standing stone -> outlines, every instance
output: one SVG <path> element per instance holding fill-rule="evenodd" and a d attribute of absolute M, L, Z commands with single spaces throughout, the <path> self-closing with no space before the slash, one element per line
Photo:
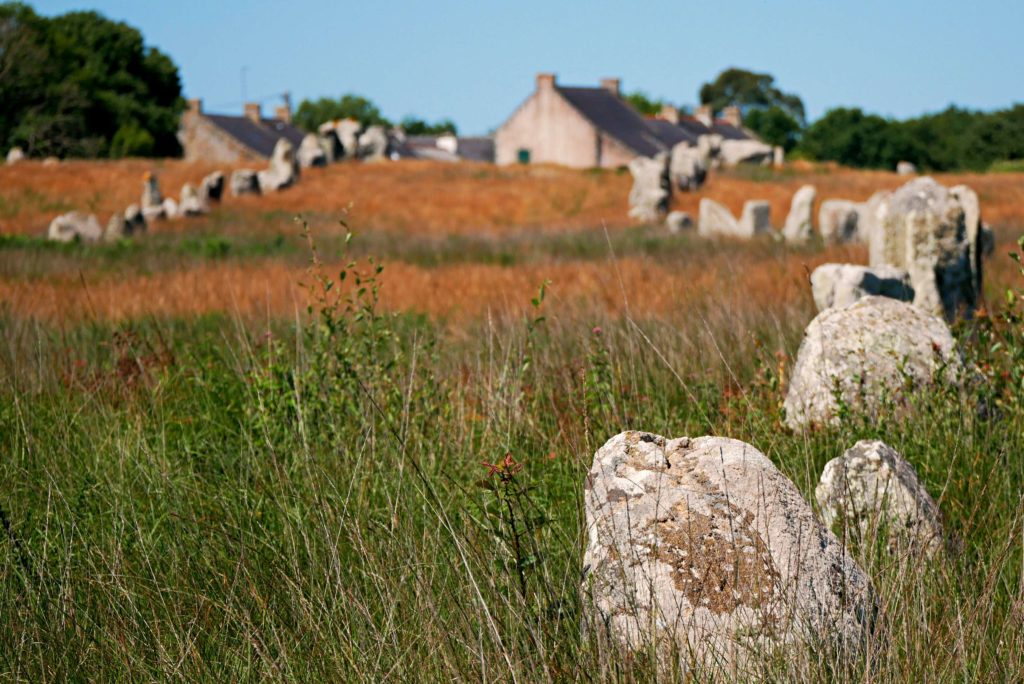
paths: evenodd
<path fill-rule="evenodd" d="M 738 226 L 741 236 L 752 237 L 759 234 L 772 232 L 770 217 L 770 202 L 762 200 L 747 200 L 744 205 Z"/>
<path fill-rule="evenodd" d="M 388 146 L 388 139 L 386 131 L 382 126 L 375 125 L 369 127 L 362 133 L 358 136 L 357 151 L 358 157 L 363 160 L 372 161 L 383 160 L 387 158 Z"/>
<path fill-rule="evenodd" d="M 818 520 L 795 486 L 758 449 L 740 441 L 720 437 L 668 438 L 644 432 L 622 432 L 597 450 L 585 484 L 584 501 L 589 542 L 584 557 L 582 589 L 586 624 L 632 651 L 653 643 L 664 660 L 674 649 L 684 670 L 695 664 L 701 677 L 723 675 L 744 679 L 763 664 L 764 653 L 798 654 L 808 644 L 842 649 L 856 659 L 874 616 L 874 599 L 870 580 L 835 537 Z"/>
<path fill-rule="evenodd" d="M 825 244 L 844 244 L 862 241 L 859 229 L 860 216 L 864 209 L 863 205 L 851 201 L 838 199 L 829 199 L 822 202 L 819 210 L 818 221 L 819 229 Z"/>
<path fill-rule="evenodd" d="M 294 147 L 286 138 L 280 138 L 275 145 L 268 168 L 257 173 L 260 192 L 274 192 L 291 186 L 298 180 L 298 166 L 295 158 Z"/>
<path fill-rule="evenodd" d="M 881 441 L 861 440 L 841 456 L 828 462 L 825 467 L 815 493 L 825 524 L 842 538 L 851 537 L 860 543 L 872 545 L 882 532 L 888 533 L 887 547 L 894 552 L 908 550 L 933 555 L 944 548 L 944 537 L 939 508 L 921 483 L 913 466 L 896 451 Z"/>
<path fill-rule="evenodd" d="M 748 139 L 735 140 L 727 139 L 720 142 L 719 158 L 724 166 L 735 166 L 741 164 L 751 164 L 768 165 L 773 162 L 775 155 L 772 147 L 758 140 Z"/>
<path fill-rule="evenodd" d="M 95 216 L 77 211 L 72 211 L 55 218 L 51 221 L 48 230 L 48 240 L 65 243 L 77 240 L 83 242 L 97 242 L 103 235 L 103 230 Z"/>
<path fill-rule="evenodd" d="M 135 235 L 143 233 L 147 230 L 147 224 L 141 208 L 136 203 L 128 206 L 123 214 L 126 222 L 126 230 L 128 235 Z"/>
<path fill-rule="evenodd" d="M 841 404 L 852 412 L 868 415 L 877 412 L 891 402 L 897 406 L 905 405 L 909 392 L 920 391 L 942 380 L 957 382 L 960 375 L 960 364 L 950 331 L 943 321 L 910 304 L 886 297 L 868 296 L 844 308 L 827 308 L 816 316 L 806 329 L 785 401 L 786 425 L 795 430 L 801 430 L 815 424 L 837 424 Z"/>
<path fill-rule="evenodd" d="M 728 236 L 737 237 L 741 235 L 737 221 L 726 207 L 708 198 L 702 198 L 699 205 L 698 226 L 698 234 L 705 237 L 718 236 Z"/>
<path fill-rule="evenodd" d="M 332 164 L 344 158 L 344 148 L 334 128 L 319 132 L 318 143 L 324 154 L 326 164 Z"/>
<path fill-rule="evenodd" d="M 249 169 L 239 169 L 232 172 L 230 184 L 232 196 L 239 196 L 249 194 L 260 194 L 260 188 L 257 171 Z"/>
<path fill-rule="evenodd" d="M 901 161 L 897 163 L 896 169 L 897 175 L 916 175 L 918 171 L 916 165 L 907 161 Z"/>
<path fill-rule="evenodd" d="M 868 201 L 863 204 L 858 221 L 858 228 L 863 240 L 867 243 L 869 251 L 869 264 L 881 264 L 885 262 L 881 249 L 884 242 L 876 237 L 881 230 L 888 212 L 888 199 L 892 193 L 888 191 L 878 191 L 871 196 Z"/>
<path fill-rule="evenodd" d="M 670 176 L 673 183 L 680 191 L 691 191 L 699 189 L 703 184 L 706 177 L 706 169 L 701 151 L 685 142 L 680 142 L 672 148 L 670 160 Z"/>
<path fill-rule="evenodd" d="M 13 146 L 6 155 L 6 164 L 12 165 L 25 159 L 25 154 L 22 148 L 18 146 Z"/>
<path fill-rule="evenodd" d="M 163 217 L 169 220 L 172 220 L 178 218 L 182 215 L 178 204 L 172 197 L 166 197 L 162 203 Z"/>
<path fill-rule="evenodd" d="M 668 214 L 665 223 L 670 234 L 677 234 L 688 230 L 693 227 L 693 222 L 692 218 L 687 212 L 681 211 L 673 211 Z"/>
<path fill-rule="evenodd" d="M 141 205 L 142 211 L 147 221 L 166 217 L 163 197 L 160 190 L 157 177 L 151 171 L 144 174 L 143 192 L 141 199 Z"/>
<path fill-rule="evenodd" d="M 326 136 L 332 131 L 341 150 L 336 150 L 335 161 L 347 158 L 356 158 L 358 154 L 358 138 L 361 127 L 360 121 L 350 118 L 346 119 L 325 122 L 319 126 L 318 131 L 322 136 Z"/>
<path fill-rule="evenodd" d="M 129 233 L 128 223 L 123 213 L 117 211 L 110 217 L 103 235 L 104 242 L 112 243 L 127 237 Z"/>
<path fill-rule="evenodd" d="M 810 277 L 813 297 L 819 312 L 832 307 L 841 308 L 849 305 L 865 297 L 873 295 L 889 297 L 900 301 L 911 302 L 914 296 L 909 275 L 905 270 L 889 266 L 870 267 L 852 264 L 827 263 L 820 266 L 813 271 Z"/>
<path fill-rule="evenodd" d="M 671 182 L 669 176 L 669 159 L 667 154 L 661 153 L 652 158 L 644 157 L 636 157 L 629 164 L 629 169 L 634 181 L 629 196 L 630 211 L 629 216 L 640 221 L 651 222 L 659 221 L 667 212 L 671 194 Z"/>
<path fill-rule="evenodd" d="M 327 156 L 321 146 L 318 137 L 314 134 L 310 133 L 305 136 L 300 144 L 297 156 L 298 161 L 301 168 L 320 167 L 327 165 Z"/>
<path fill-rule="evenodd" d="M 699 136 L 697 145 L 697 149 L 700 156 L 701 162 L 705 169 L 717 168 L 719 166 L 721 146 L 723 139 L 721 135 L 712 133 Z"/>
<path fill-rule="evenodd" d="M 869 251 L 872 266 L 887 264 L 906 269 L 910 274 L 915 294 L 914 304 L 931 313 L 944 316 L 951 321 L 963 310 L 971 316 L 980 296 L 982 275 L 981 271 L 980 218 L 976 195 L 968 188 L 960 185 L 953 193 L 929 177 L 920 177 L 906 184 L 887 197 L 878 211 L 880 222 L 873 233 Z"/>
<path fill-rule="evenodd" d="M 202 215 L 209 212 L 209 207 L 202 199 L 194 186 L 190 183 L 185 183 L 182 188 L 180 198 L 180 205 L 178 208 L 180 215 L 189 217 Z"/>
<path fill-rule="evenodd" d="M 803 243 L 808 241 L 813 237 L 812 212 L 817 190 L 812 185 L 804 185 L 793 196 L 790 210 L 785 222 L 782 233 L 786 242 L 797 243 Z"/>
<path fill-rule="evenodd" d="M 219 202 L 222 197 L 225 184 L 225 176 L 223 172 L 219 171 L 215 171 L 204 177 L 201 183 L 199 191 L 200 200 L 204 202 Z"/>

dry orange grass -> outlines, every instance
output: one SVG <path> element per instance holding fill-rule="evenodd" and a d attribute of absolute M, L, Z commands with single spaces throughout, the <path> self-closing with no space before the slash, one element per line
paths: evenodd
<path fill-rule="evenodd" d="M 504 316 L 524 313 L 529 307 L 529 300 L 542 281 L 551 280 L 547 306 L 552 313 L 584 310 L 619 315 L 627 311 L 635 317 L 663 316 L 690 310 L 732 307 L 764 311 L 787 306 L 813 308 L 806 279 L 808 271 L 827 260 L 863 260 L 863 249 L 837 248 L 812 256 L 788 254 L 773 259 L 734 253 L 726 247 L 711 259 L 670 265 L 639 257 L 608 261 L 565 261 L 509 267 L 484 264 L 458 264 L 428 269 L 404 263 L 388 264 L 382 277 L 381 302 L 388 309 L 420 312 L 460 324 L 485 314 Z M 0 301 L 6 301 L 14 315 L 38 317 L 56 323 L 71 323 L 89 319 L 120 320 L 149 315 L 186 317 L 218 310 L 248 318 L 293 316 L 304 311 L 310 294 L 300 283 L 314 282 L 308 270 L 271 262 L 258 264 L 217 264 L 181 271 L 142 276 L 93 278 L 70 276 L 42 281 L 0 280 Z M 331 265 L 325 272 L 336 272 L 339 265 Z"/>
<path fill-rule="evenodd" d="M 454 234 L 496 234 L 521 229 L 570 230 L 605 225 L 614 228 L 627 226 L 627 199 L 631 181 L 628 173 L 581 171 L 549 166 L 501 167 L 483 164 L 404 161 L 399 163 L 345 164 L 306 171 L 298 185 L 283 192 L 263 197 L 225 198 L 224 209 L 252 218 L 269 211 L 309 213 L 338 217 L 351 205 L 353 225 L 362 230 L 386 230 L 421 235 Z M 63 210 L 75 208 L 97 213 L 102 223 L 113 213 L 140 199 L 143 172 L 156 171 L 165 195 L 177 197 L 184 182 L 196 183 L 217 166 L 172 160 L 129 160 L 121 161 L 71 161 L 48 167 L 33 161 L 0 168 L 0 234 L 42 234 L 51 219 Z M 713 173 L 701 193 L 676 193 L 675 207 L 696 216 L 700 197 L 706 196 L 722 202 L 738 215 L 746 199 L 765 199 L 771 203 L 773 222 L 782 225 L 793 193 L 801 184 L 810 183 L 818 187 L 818 198 L 867 199 L 875 190 L 895 188 L 907 180 L 892 173 L 841 169 L 833 166 L 804 164 L 765 180 L 751 180 L 745 172 Z M 936 177 L 945 184 L 967 183 L 978 191 L 986 220 L 994 224 L 1024 223 L 1024 174 L 940 174 Z M 184 231 L 204 228 L 206 219 L 159 224 L 159 231 Z"/>

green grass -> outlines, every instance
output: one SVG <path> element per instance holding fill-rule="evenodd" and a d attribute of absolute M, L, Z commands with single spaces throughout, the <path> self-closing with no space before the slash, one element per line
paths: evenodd
<path fill-rule="evenodd" d="M 794 355 L 805 322 L 768 313 L 742 322 L 704 311 L 705 326 L 692 326 L 693 311 L 671 320 L 617 320 L 573 316 L 545 319 L 542 297 L 528 320 L 499 320 L 455 336 L 440 322 L 377 313 L 373 293 L 384 274 L 366 266 L 346 271 L 364 294 L 336 304 L 325 298 L 308 322 L 274 322 L 269 329 L 219 316 L 54 330 L 27 320 L 0 318 L 0 621 L 0 679 L 19 681 L 207 680 L 212 681 L 651 681 L 657 672 L 652 657 L 623 654 L 580 628 L 579 564 L 586 538 L 581 508 L 583 480 L 596 447 L 622 429 L 642 429 L 670 436 L 718 434 L 748 441 L 769 456 L 810 499 L 823 464 L 862 438 L 882 438 L 909 458 L 938 502 L 955 545 L 948 558 L 912 565 L 866 549 L 853 549 L 874 580 L 882 611 L 865 660 L 844 664 L 824 655 L 787 661 L 766 659 L 757 677 L 780 681 L 1010 681 L 1024 671 L 1022 509 L 1024 418 L 1018 368 L 1022 331 L 1010 328 L 997 344 L 983 325 L 960 333 L 986 379 L 963 392 L 944 391 L 918 397 L 913 416 L 878 415 L 805 435 L 788 434 L 779 424 L 784 385 L 777 351 Z M 507 454 L 524 468 L 506 483 L 487 474 Z"/>

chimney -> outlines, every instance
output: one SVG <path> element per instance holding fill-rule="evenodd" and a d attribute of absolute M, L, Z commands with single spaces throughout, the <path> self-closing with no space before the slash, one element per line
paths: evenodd
<path fill-rule="evenodd" d="M 283 103 L 282 105 L 275 108 L 275 119 L 287 124 L 291 124 L 292 120 L 292 115 L 290 93 L 285 91 L 282 95 Z"/>
<path fill-rule="evenodd" d="M 742 126 L 742 114 L 740 108 L 736 106 L 728 106 L 723 109 L 722 114 L 722 118 L 728 123 L 738 128 Z"/>
<path fill-rule="evenodd" d="M 607 90 L 617 97 L 619 98 L 621 81 L 619 78 L 603 78 L 600 82 L 600 87 Z"/>
<path fill-rule="evenodd" d="M 538 91 L 552 89 L 556 86 L 556 76 L 552 73 L 538 73 L 536 77 L 536 88 Z"/>
<path fill-rule="evenodd" d="M 244 117 L 254 122 L 260 123 L 262 117 L 260 104 L 258 103 L 249 102 L 244 104 Z"/>
<path fill-rule="evenodd" d="M 198 98 L 194 98 L 187 101 L 187 112 L 194 115 L 202 115 L 202 100 Z"/>
<path fill-rule="evenodd" d="M 678 110 L 675 106 L 668 104 L 663 104 L 660 112 L 658 118 L 669 122 L 673 124 L 678 125 L 680 119 Z"/>
<path fill-rule="evenodd" d="M 700 122 L 706 126 L 710 127 L 713 123 L 713 113 L 710 105 L 699 105 L 694 111 L 694 117 Z"/>

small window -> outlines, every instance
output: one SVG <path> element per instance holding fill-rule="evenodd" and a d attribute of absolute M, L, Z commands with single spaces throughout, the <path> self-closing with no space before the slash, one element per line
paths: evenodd
<path fill-rule="evenodd" d="M 522 148 L 518 150 L 517 156 L 519 164 L 530 164 L 530 150 L 528 149 Z"/>

